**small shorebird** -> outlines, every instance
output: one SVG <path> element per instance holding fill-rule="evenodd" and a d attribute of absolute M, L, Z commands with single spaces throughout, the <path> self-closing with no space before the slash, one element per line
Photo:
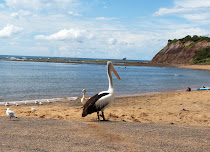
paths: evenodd
<path fill-rule="evenodd" d="M 19 106 L 17 102 L 15 102 L 13 103 L 17 106 Z"/>
<path fill-rule="evenodd" d="M 5 106 L 9 106 L 9 103 L 7 102 L 5 102 Z"/>
<path fill-rule="evenodd" d="M 37 111 L 37 109 L 32 107 L 31 108 L 32 111 Z"/>
<path fill-rule="evenodd" d="M 43 105 L 41 101 L 40 100 L 39 105 Z"/>
<path fill-rule="evenodd" d="M 82 90 L 83 94 L 83 97 L 81 98 L 81 102 L 84 106 L 87 101 L 85 97 L 86 90 L 84 89 Z"/>
<path fill-rule="evenodd" d="M 107 91 L 103 91 L 97 94 L 89 99 L 84 106 L 82 114 L 82 117 L 88 116 L 87 115 L 92 113 L 97 112 L 98 119 L 100 122 L 99 111 L 101 111 L 104 122 L 105 120 L 104 113 L 104 109 L 107 108 L 114 99 L 115 93 L 113 85 L 113 83 L 111 71 L 115 74 L 118 79 L 120 80 L 120 78 L 118 74 L 114 68 L 114 67 L 111 61 L 108 61 L 107 64 L 107 72 L 109 83 L 109 89 Z"/>
<path fill-rule="evenodd" d="M 25 105 L 27 105 L 27 101 L 25 101 Z"/>
<path fill-rule="evenodd" d="M 39 101 L 35 101 L 35 104 L 39 104 Z"/>
<path fill-rule="evenodd" d="M 46 101 L 49 103 L 51 103 L 51 101 L 49 100 Z"/>
<path fill-rule="evenodd" d="M 6 114 L 11 117 L 10 118 L 10 120 L 12 116 L 13 117 L 18 118 L 13 111 L 8 108 L 7 107 Z"/>

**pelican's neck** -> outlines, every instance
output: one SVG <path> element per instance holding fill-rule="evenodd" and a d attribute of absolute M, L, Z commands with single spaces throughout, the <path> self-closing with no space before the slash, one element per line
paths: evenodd
<path fill-rule="evenodd" d="M 107 72 L 109 83 L 109 90 L 112 91 L 113 90 L 114 91 L 113 83 L 112 76 L 110 69 L 108 67 Z"/>

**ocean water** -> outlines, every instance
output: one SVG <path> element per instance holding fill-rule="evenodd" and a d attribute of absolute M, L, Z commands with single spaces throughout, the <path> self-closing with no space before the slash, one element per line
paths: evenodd
<path fill-rule="evenodd" d="M 87 90 L 86 96 L 92 96 L 101 91 L 108 89 L 107 66 L 103 65 L 81 64 L 55 63 L 39 62 L 6 61 L 0 61 L 0 101 L 28 100 L 35 99 L 53 98 L 60 97 L 69 97 L 82 96 L 82 88 Z M 195 70 L 175 68 L 163 67 L 130 66 L 114 66 L 122 80 L 118 80 L 113 74 L 114 87 L 117 95 L 129 95 L 151 93 L 173 90 L 185 90 L 189 86 L 195 89 L 204 86 L 210 86 L 210 71 Z"/>

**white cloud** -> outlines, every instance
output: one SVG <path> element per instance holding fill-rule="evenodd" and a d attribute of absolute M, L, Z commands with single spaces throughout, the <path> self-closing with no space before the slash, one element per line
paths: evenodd
<path fill-rule="evenodd" d="M 83 15 L 73 12 L 71 11 L 67 13 L 73 16 L 77 16 L 78 17 Z"/>
<path fill-rule="evenodd" d="M 179 7 L 190 8 L 196 8 L 205 7 L 203 8 L 207 7 L 210 7 L 210 1 L 208 0 L 175 0 L 175 6 Z"/>
<path fill-rule="evenodd" d="M 18 12 L 15 12 L 10 15 L 10 16 L 14 18 L 18 18 L 31 15 L 31 12 L 23 10 L 19 10 Z"/>
<path fill-rule="evenodd" d="M 55 40 L 62 41 L 71 40 L 82 43 L 83 42 L 87 39 L 91 39 L 92 38 L 92 34 L 87 33 L 86 31 L 73 29 L 68 29 L 70 30 L 65 29 L 63 30 L 62 30 L 54 34 L 46 36 L 42 35 L 39 35 L 35 36 L 35 39 L 50 40 Z"/>
<path fill-rule="evenodd" d="M 41 13 L 48 12 L 55 12 L 56 9 L 56 12 L 62 12 L 68 10 L 70 10 L 74 8 L 79 4 L 78 0 L 5 0 L 7 6 L 11 9 L 16 10 L 21 10 L 19 9 L 26 10 L 35 11 L 39 12 L 40 11 L 44 11 Z"/>
<path fill-rule="evenodd" d="M 205 30 L 200 28 L 188 28 L 186 29 L 178 29 L 174 31 L 168 33 L 167 36 L 167 37 L 171 37 L 171 39 L 175 39 L 173 38 L 179 39 L 184 37 L 188 35 L 194 36 L 193 35 L 203 36 L 207 35 L 210 31 Z"/>
<path fill-rule="evenodd" d="M 116 45 L 118 41 L 116 40 L 118 39 L 113 38 L 109 38 L 108 40 L 108 44 L 112 45 Z"/>
<path fill-rule="evenodd" d="M 9 37 L 13 35 L 14 34 L 21 32 L 23 29 L 23 28 L 8 24 L 8 25 L 1 30 L 0 31 L 0 38 L 7 37 Z"/>
<path fill-rule="evenodd" d="M 105 21 L 112 20 L 116 20 L 118 18 L 113 17 L 107 18 L 109 17 L 97 17 L 96 20 L 101 20 Z"/>
<path fill-rule="evenodd" d="M 175 0 L 174 5 L 174 7 L 172 8 L 160 8 L 156 13 L 155 11 L 154 16 L 161 16 L 171 14 L 177 15 L 176 13 L 180 14 L 181 13 L 192 13 L 194 12 L 198 13 L 195 11 L 200 11 L 204 10 L 210 12 L 208 11 L 210 8 L 210 1 L 204 0 Z"/>
<path fill-rule="evenodd" d="M 0 2 L 0 8 L 5 8 L 4 4 L 1 4 Z"/>
<path fill-rule="evenodd" d="M 154 16 L 161 16 L 171 14 L 181 13 L 190 11 L 191 10 L 193 9 L 185 8 L 170 8 L 172 9 L 165 8 L 161 8 L 156 12 L 155 11 Z"/>

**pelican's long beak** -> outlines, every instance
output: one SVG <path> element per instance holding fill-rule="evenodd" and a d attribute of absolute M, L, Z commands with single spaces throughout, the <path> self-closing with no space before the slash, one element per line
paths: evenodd
<path fill-rule="evenodd" d="M 112 70 L 113 72 L 120 81 L 120 77 L 114 67 L 115 66 L 112 66 Z"/>

